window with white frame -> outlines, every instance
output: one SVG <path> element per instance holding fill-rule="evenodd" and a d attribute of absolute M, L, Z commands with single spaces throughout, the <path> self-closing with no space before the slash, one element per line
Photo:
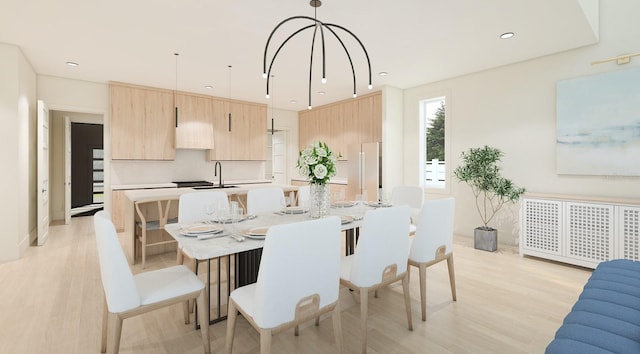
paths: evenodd
<path fill-rule="evenodd" d="M 436 97 L 420 101 L 420 130 L 421 134 L 420 151 L 420 179 L 423 186 L 427 188 L 444 189 L 446 185 L 445 127 L 446 98 L 442 97 Z"/>

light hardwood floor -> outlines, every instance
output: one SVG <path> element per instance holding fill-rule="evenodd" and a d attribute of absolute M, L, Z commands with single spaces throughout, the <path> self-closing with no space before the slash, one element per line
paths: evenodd
<path fill-rule="evenodd" d="M 396 286 L 380 291 L 377 299 L 372 297 L 369 302 L 368 350 L 373 353 L 542 353 L 580 293 L 592 271 L 586 269 L 530 258 L 522 258 L 512 249 L 501 247 L 497 253 L 474 250 L 467 238 L 455 238 L 454 254 L 458 301 L 452 302 L 445 263 L 430 267 L 427 272 L 427 322 L 421 322 L 417 269 L 412 267 L 411 296 L 414 331 L 407 330 L 401 287 Z M 52 226 L 47 244 L 42 247 L 30 247 L 21 260 L 0 264 L 0 353 L 99 353 L 102 293 L 92 217 L 72 218 L 72 224 Z M 192 325 L 183 325 L 181 306 L 174 306 L 124 321 L 120 353 L 202 353 L 200 334 Z M 299 337 L 295 337 L 292 330 L 275 336 L 272 345 L 273 353 L 335 353 L 331 319 L 324 317 L 318 328 L 312 322 L 301 328 Z M 358 297 L 342 287 L 340 296 L 345 349 L 347 353 L 357 353 L 360 349 Z M 259 351 L 259 334 L 243 319 L 239 317 L 233 353 L 255 353 Z M 224 352 L 226 321 L 210 326 L 212 352 Z M 147 270 L 175 264 L 174 252 L 148 257 Z M 134 273 L 141 271 L 139 263 L 133 269 Z"/>

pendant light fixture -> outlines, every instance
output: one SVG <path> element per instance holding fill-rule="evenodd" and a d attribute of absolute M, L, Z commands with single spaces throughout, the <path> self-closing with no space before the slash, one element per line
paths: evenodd
<path fill-rule="evenodd" d="M 228 105 L 229 109 L 228 118 L 228 131 L 231 132 L 231 72 L 232 66 L 228 64 Z"/>
<path fill-rule="evenodd" d="M 175 85 L 174 96 L 175 116 L 175 126 L 177 129 L 178 125 L 178 110 L 177 99 L 178 79 L 178 59 L 179 53 L 174 53 L 175 59 Z"/>
<path fill-rule="evenodd" d="M 273 136 L 275 131 L 274 126 L 274 119 L 275 121 L 274 114 L 274 98 L 272 94 L 271 96 L 271 117 L 272 115 L 271 122 L 271 135 Z M 271 77 L 272 93 L 274 92 L 274 84 L 275 80 L 274 79 L 274 75 L 271 75 Z"/>
<path fill-rule="evenodd" d="M 325 29 L 335 37 L 343 48 L 351 67 L 353 82 L 353 98 L 357 97 L 356 84 L 356 76 L 352 58 L 345 44 L 335 31 L 340 30 L 349 35 L 358 42 L 366 58 L 368 67 L 368 89 L 372 90 L 372 80 L 370 60 L 366 49 L 358 37 L 349 30 L 342 26 L 334 24 L 327 23 L 317 20 L 317 9 L 322 4 L 320 0 L 310 0 L 310 6 L 314 8 L 314 17 L 304 16 L 292 16 L 282 21 L 273 29 L 266 42 L 263 59 L 263 78 L 267 79 L 266 90 L 266 98 L 269 99 L 269 81 L 271 77 L 271 70 L 274 62 L 278 54 L 283 47 L 289 40 L 305 30 L 313 28 L 313 35 L 311 45 L 311 52 L 309 66 L 308 99 L 308 109 L 312 109 L 311 93 L 313 58 L 316 36 L 319 31 L 322 50 L 322 76 L 321 81 L 323 84 L 327 82 L 326 73 L 325 42 Z M 286 38 L 273 54 L 267 70 L 267 58 L 269 46 L 272 38 L 276 31 L 285 23 L 298 19 L 311 21 L 312 23 L 301 28 L 294 32 Z"/>

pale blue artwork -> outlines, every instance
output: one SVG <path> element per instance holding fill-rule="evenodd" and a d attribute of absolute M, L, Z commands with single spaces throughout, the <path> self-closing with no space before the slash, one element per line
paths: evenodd
<path fill-rule="evenodd" d="M 624 176 L 640 176 L 640 67 L 561 81 L 557 82 L 557 125 L 556 136 L 557 174 Z"/>

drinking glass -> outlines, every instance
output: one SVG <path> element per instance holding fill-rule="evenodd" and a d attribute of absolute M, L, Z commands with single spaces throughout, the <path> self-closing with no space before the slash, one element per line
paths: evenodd
<path fill-rule="evenodd" d="M 206 204 L 203 206 L 204 210 L 204 212 L 207 216 L 207 220 L 205 221 L 214 221 L 216 217 L 217 209 L 218 209 L 216 205 L 212 203 L 210 204 Z"/>

